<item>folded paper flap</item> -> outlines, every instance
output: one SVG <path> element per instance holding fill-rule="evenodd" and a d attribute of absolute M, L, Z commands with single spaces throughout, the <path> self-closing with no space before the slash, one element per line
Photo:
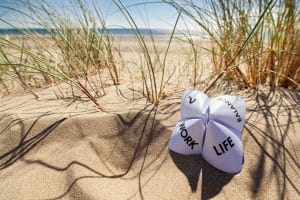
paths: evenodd
<path fill-rule="evenodd" d="M 209 104 L 209 97 L 205 94 L 201 92 L 197 91 L 193 91 L 187 90 L 189 91 L 185 91 L 181 99 L 181 119 L 197 118 L 201 118 L 204 119 L 208 110 Z"/>
<path fill-rule="evenodd" d="M 207 128 L 207 133 L 205 137 L 205 141 L 203 147 L 202 154 L 205 159 L 208 162 L 216 168 L 222 171 L 229 173 L 236 173 L 240 171 L 242 167 L 243 163 L 243 151 L 242 142 L 241 138 L 240 133 L 233 129 L 231 129 L 223 125 L 213 121 L 209 121 Z"/>
<path fill-rule="evenodd" d="M 202 151 L 203 139 L 205 131 L 205 125 L 202 119 L 189 119 L 178 122 L 171 135 L 169 143 L 169 149 L 182 154 L 192 155 L 190 154 L 201 154 Z"/>
<path fill-rule="evenodd" d="M 244 124 L 245 118 L 245 104 L 244 100 L 240 98 L 235 96 L 224 95 L 215 98 L 211 98 L 210 103 L 210 114 L 209 119 L 213 121 L 216 121 L 234 129 L 240 132 L 242 129 Z"/>

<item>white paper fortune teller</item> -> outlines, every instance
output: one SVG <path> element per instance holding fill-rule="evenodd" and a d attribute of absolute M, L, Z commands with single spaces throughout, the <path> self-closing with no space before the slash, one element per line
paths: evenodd
<path fill-rule="evenodd" d="M 242 169 L 243 161 L 243 150 L 241 132 L 244 125 L 245 115 L 245 101 L 239 97 L 226 95 L 210 99 L 206 94 L 198 91 L 185 91 L 181 100 L 181 119 L 177 124 L 170 137 L 169 144 L 169 149 L 178 153 L 186 155 L 201 154 L 206 161 L 219 170 L 229 173 L 237 173 Z"/>

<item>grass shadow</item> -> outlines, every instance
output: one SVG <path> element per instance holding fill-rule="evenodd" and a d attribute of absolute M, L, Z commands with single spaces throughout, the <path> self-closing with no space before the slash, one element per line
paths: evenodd
<path fill-rule="evenodd" d="M 71 175 L 68 179 L 66 186 L 67 189 L 59 195 L 49 199 L 58 199 L 72 195 L 72 190 L 74 186 L 78 186 L 78 181 L 85 179 L 93 179 L 106 178 L 115 179 L 119 178 L 134 179 L 134 178 L 138 179 L 138 194 L 141 199 L 143 199 L 143 188 L 156 173 L 166 160 L 166 158 L 162 159 L 160 158 L 165 150 L 166 150 L 167 142 L 156 142 L 161 137 L 166 137 L 163 139 L 167 141 L 168 134 L 162 134 L 167 130 L 156 118 L 157 107 L 153 107 L 149 109 L 147 107 L 139 112 L 133 113 L 115 114 L 110 122 L 111 123 L 116 123 L 117 131 L 108 133 L 102 132 L 99 128 L 99 134 L 96 139 L 89 142 L 87 148 L 90 148 L 99 158 L 99 164 L 106 167 L 106 172 L 97 170 L 95 167 L 81 161 L 77 160 L 70 161 L 67 165 L 63 166 L 58 165 L 45 160 L 28 158 L 23 157 L 22 161 L 28 164 L 40 165 L 49 169 L 62 172 L 72 173 L 73 167 L 78 165 L 88 171 L 91 175 L 77 176 Z M 151 168 L 151 173 L 153 173 L 146 181 L 142 181 L 144 171 Z M 112 144 L 109 150 L 101 148 L 101 142 L 105 142 Z M 115 173 L 115 168 L 122 171 L 121 173 Z M 85 132 L 89 129 L 82 128 L 81 131 Z M 157 150 L 152 152 L 152 148 Z M 155 164 L 154 171 L 153 168 L 154 163 Z M 129 171 L 132 171 L 129 176 Z"/>
<path fill-rule="evenodd" d="M 31 150 L 39 143 L 43 140 L 52 132 L 63 122 L 67 119 L 63 118 L 51 124 L 46 128 L 34 136 L 30 138 L 28 138 L 32 129 L 38 121 L 42 116 L 35 120 L 29 128 L 23 135 L 18 145 L 1 155 L 0 156 L 0 170 L 2 170 L 10 166 L 25 155 Z M 20 120 L 19 123 L 21 123 L 22 130 L 24 130 L 24 126 L 22 126 L 22 122 Z"/>
<path fill-rule="evenodd" d="M 251 184 L 252 198 L 258 198 L 264 182 L 271 182 L 274 177 L 276 179 L 277 195 L 279 199 L 283 199 L 287 198 L 288 190 L 292 190 L 296 194 L 300 195 L 299 185 L 297 185 L 297 175 L 299 179 L 300 162 L 299 161 L 299 152 L 294 145 L 295 141 L 293 139 L 295 131 L 299 128 L 300 118 L 300 97 L 299 92 L 295 91 L 284 90 L 278 89 L 271 91 L 266 90 L 257 92 L 255 104 L 246 111 L 250 113 L 246 121 L 244 134 L 249 135 L 254 144 L 259 151 L 255 168 L 250 170 L 253 177 Z M 275 175 L 271 177 L 266 174 L 271 174 Z M 293 172 L 296 176 L 291 175 Z M 268 163 L 271 163 L 270 167 Z"/>

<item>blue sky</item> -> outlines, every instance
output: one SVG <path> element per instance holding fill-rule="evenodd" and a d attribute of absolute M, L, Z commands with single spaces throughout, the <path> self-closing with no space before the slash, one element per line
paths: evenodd
<path fill-rule="evenodd" d="M 147 0 L 123 0 L 123 2 L 128 8 L 135 21 L 140 28 L 150 28 L 171 29 L 176 19 L 178 14 L 176 10 L 170 6 L 165 4 L 159 3 L 152 3 L 155 1 Z M 8 7 L 22 11 L 27 13 L 31 15 L 28 11 L 25 6 L 21 5 L 18 0 L 0 0 L 0 20 L 0 28 L 7 28 L 11 27 L 6 23 L 3 20 L 15 26 L 25 28 L 29 27 L 33 28 L 40 27 L 34 23 L 34 20 L 31 20 L 12 10 L 5 7 Z M 84 0 L 86 7 L 93 8 L 95 1 L 99 8 L 101 8 L 102 12 L 105 16 L 107 25 L 112 28 L 129 27 L 127 22 L 122 14 L 115 5 L 112 0 Z M 69 0 L 44 0 L 60 14 L 71 18 L 71 14 L 66 14 L 72 7 Z M 37 0 L 27 0 L 34 4 L 34 1 L 39 1 Z"/>

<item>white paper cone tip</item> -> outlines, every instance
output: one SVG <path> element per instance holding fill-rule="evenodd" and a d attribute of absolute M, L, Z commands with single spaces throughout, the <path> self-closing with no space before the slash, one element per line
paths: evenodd
<path fill-rule="evenodd" d="M 205 94 L 201 92 L 197 91 L 185 91 L 181 99 L 181 119 L 198 118 L 203 118 L 204 116 L 207 112 L 209 105 L 209 97 Z"/>
<path fill-rule="evenodd" d="M 201 154 L 202 150 L 203 140 L 203 135 L 205 130 L 205 126 L 203 121 L 200 119 L 188 119 L 190 120 L 185 120 L 178 122 L 170 138 L 169 145 L 169 149 L 178 153 L 188 155 L 197 154 Z"/>
<path fill-rule="evenodd" d="M 243 163 L 243 150 L 241 138 L 239 133 L 235 133 L 235 130 L 226 127 L 216 122 L 210 121 L 207 128 L 207 132 L 205 138 L 205 142 L 204 142 L 202 155 L 204 159 L 216 168 L 222 171 L 229 173 L 236 173 L 240 171 L 242 167 Z"/>

